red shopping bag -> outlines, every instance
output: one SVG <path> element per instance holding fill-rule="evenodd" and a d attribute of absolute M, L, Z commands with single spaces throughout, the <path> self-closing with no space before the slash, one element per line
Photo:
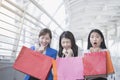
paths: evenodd
<path fill-rule="evenodd" d="M 101 76 L 106 76 L 106 51 L 104 51 L 100 52 L 88 53 L 85 54 L 83 59 L 84 67 L 84 73 L 85 77 L 96 76 L 96 77 Z"/>
<path fill-rule="evenodd" d="M 68 58 L 57 58 L 56 61 L 54 59 L 53 64 L 53 68 L 54 76 L 54 80 L 83 80 L 84 79 L 83 74 L 83 65 L 82 58 L 80 57 L 72 57 Z"/>
<path fill-rule="evenodd" d="M 15 62 L 13 66 L 16 70 L 18 70 L 24 73 L 32 76 L 37 78 L 41 80 L 46 80 L 46 78 L 50 70 L 52 63 L 52 58 L 50 58 L 50 57 L 40 53 L 32 50 L 24 46 L 23 46 Z"/>

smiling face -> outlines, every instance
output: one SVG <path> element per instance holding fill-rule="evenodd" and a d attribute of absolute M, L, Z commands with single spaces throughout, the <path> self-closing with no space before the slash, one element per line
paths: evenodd
<path fill-rule="evenodd" d="M 41 35 L 39 38 L 39 42 L 41 46 L 43 46 L 47 47 L 48 45 L 49 43 L 50 45 L 51 39 L 48 33 L 44 34 L 46 35 Z"/>
<path fill-rule="evenodd" d="M 67 38 L 62 38 L 61 40 L 61 44 L 64 50 L 65 48 L 66 50 L 70 48 L 71 48 L 71 40 Z"/>
<path fill-rule="evenodd" d="M 100 35 L 101 34 L 99 34 L 96 32 L 92 32 L 90 36 L 90 42 L 92 45 L 92 47 L 97 48 L 95 47 L 100 47 L 101 43 L 103 40 Z"/>

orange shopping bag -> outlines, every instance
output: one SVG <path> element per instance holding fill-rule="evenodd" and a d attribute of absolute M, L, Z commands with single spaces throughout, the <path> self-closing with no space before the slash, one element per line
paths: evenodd
<path fill-rule="evenodd" d="M 98 75 L 103 76 L 101 75 L 106 75 L 106 52 L 104 51 L 100 52 L 88 53 L 85 54 L 83 59 L 84 69 L 84 73 L 85 77 L 96 76 L 97 78 Z"/>
<path fill-rule="evenodd" d="M 50 57 L 40 53 L 32 50 L 24 46 L 23 46 L 14 64 L 13 65 L 13 66 L 15 69 L 24 73 L 32 76 L 37 78 L 41 80 L 46 80 L 46 78 L 49 72 L 52 65 L 52 58 L 50 58 Z"/>
<path fill-rule="evenodd" d="M 114 69 L 111 58 L 109 51 L 108 50 L 106 55 L 107 59 L 107 74 L 109 74 L 114 73 Z"/>
<path fill-rule="evenodd" d="M 52 60 L 53 68 L 53 80 L 58 80 L 57 77 L 57 69 L 56 60 Z"/>

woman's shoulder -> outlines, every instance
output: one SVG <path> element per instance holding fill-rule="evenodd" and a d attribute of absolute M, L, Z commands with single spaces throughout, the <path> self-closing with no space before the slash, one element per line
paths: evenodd
<path fill-rule="evenodd" d="M 30 49 L 35 50 L 35 46 L 33 44 L 30 48 Z"/>
<path fill-rule="evenodd" d="M 48 48 L 46 49 L 52 52 L 57 53 L 57 50 L 53 48 L 49 48 L 51 47 Z"/>

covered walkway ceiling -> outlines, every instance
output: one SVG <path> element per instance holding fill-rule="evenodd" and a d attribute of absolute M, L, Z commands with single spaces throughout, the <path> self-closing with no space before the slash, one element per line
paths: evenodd
<path fill-rule="evenodd" d="M 111 35 L 110 39 L 113 39 L 113 35 L 114 36 L 118 33 L 117 30 L 119 31 L 120 29 L 118 29 L 120 26 L 120 0 L 63 0 L 65 1 L 65 5 L 67 13 L 68 13 L 68 17 L 66 21 L 67 21 L 68 25 L 68 30 L 72 31 L 78 40 L 81 39 L 82 39 L 86 38 L 90 30 L 96 28 L 101 29 L 105 34 L 109 33 L 110 37 Z"/>
<path fill-rule="evenodd" d="M 86 39 L 90 30 L 96 28 L 101 29 L 107 39 L 113 39 L 113 40 L 117 38 L 120 39 L 120 0 L 54 0 L 50 1 L 46 0 L 13 0 L 15 1 L 7 0 L 2 0 L 0 5 L 1 7 L 1 14 L 3 14 L 2 9 L 6 9 L 13 13 L 17 14 L 17 16 L 21 17 L 23 16 L 24 18 L 24 15 L 20 14 L 19 11 L 24 14 L 25 14 L 25 19 L 26 20 L 31 23 L 28 24 L 33 24 L 34 26 L 38 26 L 38 28 L 42 28 L 47 27 L 51 29 L 54 34 L 55 32 L 55 37 L 59 38 L 59 35 L 65 30 L 70 30 L 74 34 L 76 39 L 79 40 L 88 40 Z M 13 5 L 8 7 L 9 6 L 6 4 Z M 29 19 L 27 18 L 28 16 L 30 17 Z M 13 7 L 14 5 L 14 9 Z M 4 15 L 6 15 L 5 13 Z M 19 5 L 20 4 L 22 5 Z"/>

